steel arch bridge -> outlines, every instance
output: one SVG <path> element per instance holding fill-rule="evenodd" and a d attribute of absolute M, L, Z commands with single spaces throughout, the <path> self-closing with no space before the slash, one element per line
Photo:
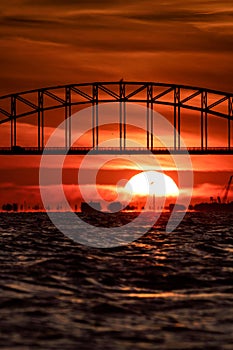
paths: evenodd
<path fill-rule="evenodd" d="M 233 111 L 233 94 L 225 92 L 190 86 L 153 82 L 127 82 L 122 80 L 117 82 L 100 82 L 64 85 L 38 89 L 0 96 L 0 134 L 2 124 L 10 123 L 10 136 L 9 145 L 0 146 L 0 155 L 38 155 L 43 153 L 45 141 L 45 112 L 60 109 L 64 110 L 65 130 L 65 142 L 64 147 L 59 147 L 47 150 L 47 154 L 65 154 L 69 148 L 68 154 L 87 154 L 93 147 L 99 153 L 131 153 L 147 153 L 149 149 L 153 154 L 182 154 L 183 150 L 180 143 L 181 127 L 181 110 L 197 111 L 200 124 L 199 147 L 188 147 L 189 154 L 233 154 L 232 135 Z M 124 141 L 118 147 L 106 148 L 98 148 L 99 133 L 98 104 L 109 102 L 117 102 L 122 106 L 119 110 L 119 138 Z M 126 103 L 134 103 L 145 104 L 147 108 L 146 122 L 147 126 L 146 144 L 145 148 L 127 148 L 125 140 L 127 139 L 126 128 Z M 72 127 L 69 117 L 74 106 L 84 107 L 93 105 L 92 124 L 92 147 L 72 147 L 71 143 Z M 154 146 L 153 126 L 156 122 L 153 112 L 158 105 L 172 107 L 174 132 L 173 139 L 173 146 L 169 149 Z M 22 147 L 17 144 L 17 131 L 20 126 L 19 118 L 36 116 L 36 124 L 37 134 L 36 147 Z M 211 115 L 219 118 L 227 123 L 227 132 L 225 145 L 221 147 L 209 147 L 208 140 L 208 123 Z"/>

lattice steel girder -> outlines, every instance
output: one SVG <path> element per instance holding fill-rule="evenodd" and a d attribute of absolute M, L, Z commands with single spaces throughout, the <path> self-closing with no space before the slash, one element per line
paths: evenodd
<path fill-rule="evenodd" d="M 91 96 L 77 88 L 78 87 L 72 86 L 70 88 L 71 92 L 72 91 L 83 97 L 88 101 L 92 101 L 92 96 Z"/>
<path fill-rule="evenodd" d="M 119 93 L 121 101 L 123 98 L 123 101 L 126 97 L 125 93 L 126 94 L 125 84 L 126 83 L 120 82 L 119 89 Z"/>
<path fill-rule="evenodd" d="M 35 110 L 37 113 L 38 109 L 38 105 L 36 105 L 30 101 L 19 95 L 16 95 L 16 99 L 21 102 Z"/>
<path fill-rule="evenodd" d="M 55 100 L 60 103 L 64 106 L 66 102 L 65 100 L 56 95 L 50 91 L 46 90 L 44 90 L 44 95 L 45 95 Z"/>
<path fill-rule="evenodd" d="M 98 101 L 98 84 L 93 84 L 92 93 L 93 93 L 92 100 L 96 102 Z"/>
<path fill-rule="evenodd" d="M 227 98 L 229 97 L 225 96 L 224 97 L 216 101 L 210 105 L 207 106 L 207 109 L 209 109 L 213 108 L 218 105 L 222 103 L 227 100 L 229 99 Z"/>
<path fill-rule="evenodd" d="M 201 94 L 201 91 L 199 90 L 195 92 L 189 96 L 185 98 L 180 101 L 181 103 L 182 104 L 183 104 L 189 101 L 197 96 Z"/>
<path fill-rule="evenodd" d="M 120 95 L 112 91 L 105 86 L 101 84 L 98 85 L 100 90 L 101 90 L 110 96 L 116 99 L 117 100 L 121 99 L 120 98 Z"/>
<path fill-rule="evenodd" d="M 1 108 L 0 109 L 0 114 L 2 114 L 8 117 L 9 119 L 11 117 L 11 113 L 10 113 L 7 111 Z"/>
<path fill-rule="evenodd" d="M 229 107 L 228 106 L 229 119 L 233 118 L 233 97 L 229 97 L 228 101 L 228 105 Z"/>
<path fill-rule="evenodd" d="M 168 94 L 174 90 L 174 89 L 173 85 L 172 87 L 164 91 L 153 97 L 153 101 L 156 101 L 162 97 Z"/>
<path fill-rule="evenodd" d="M 148 85 L 147 86 L 146 84 L 142 86 L 132 92 L 126 96 L 124 97 L 128 100 L 130 98 L 134 96 L 140 92 L 146 89 Z"/>
<path fill-rule="evenodd" d="M 138 94 L 149 86 L 156 88 L 162 88 L 166 90 L 153 96 L 153 103 L 168 106 L 174 106 L 174 102 L 168 94 L 178 88 L 179 88 L 181 93 L 191 91 L 189 92 L 192 94 L 180 100 L 180 107 L 183 109 L 188 109 L 203 112 L 203 110 L 195 105 L 186 103 L 202 93 L 207 97 L 207 95 L 211 94 L 211 96 L 217 100 L 209 105 L 205 102 L 205 110 L 208 114 L 228 119 L 233 120 L 232 109 L 232 93 L 229 93 L 183 85 L 168 84 L 148 82 L 129 82 L 122 81 L 118 82 L 104 82 L 77 84 L 72 84 L 68 85 L 45 88 L 37 90 L 32 90 L 4 96 L 0 96 L 0 115 L 4 116 L 0 122 L 2 124 L 11 120 L 11 111 L 4 106 L 11 103 L 12 96 L 15 96 L 16 102 L 19 101 L 29 108 L 28 111 L 23 112 L 18 110 L 14 117 L 16 119 L 34 114 L 38 112 L 39 106 L 28 97 L 29 94 L 38 94 L 39 91 L 43 92 L 44 96 L 48 96 L 51 100 L 60 103 L 52 105 L 40 107 L 41 110 L 46 111 L 53 110 L 64 107 L 67 103 L 67 101 L 59 96 L 65 96 L 66 88 L 70 88 L 70 91 L 83 97 L 85 101 L 72 101 L 71 105 L 83 105 L 95 102 L 101 103 L 126 101 L 132 103 L 147 103 L 147 96 L 144 98 L 139 98 Z M 225 113 L 214 110 L 214 107 L 219 105 L 229 99 L 229 105 L 228 112 Z M 99 94 L 97 98 L 95 94 L 98 90 L 102 91 L 111 97 L 113 99 L 107 99 Z M 135 87 L 133 91 L 126 95 L 126 86 Z M 92 88 L 92 94 L 86 93 L 85 88 Z M 167 95 L 167 101 L 162 100 L 160 99 Z"/>

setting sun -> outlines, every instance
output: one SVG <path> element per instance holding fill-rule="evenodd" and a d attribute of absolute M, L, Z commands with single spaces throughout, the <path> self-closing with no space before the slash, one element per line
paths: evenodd
<path fill-rule="evenodd" d="M 125 191 L 132 193 L 133 195 L 146 196 L 151 195 L 155 195 L 159 197 L 175 197 L 179 194 L 179 190 L 176 184 L 171 177 L 159 172 L 153 171 L 147 171 L 138 174 L 132 177 L 127 183 L 125 187 Z"/>

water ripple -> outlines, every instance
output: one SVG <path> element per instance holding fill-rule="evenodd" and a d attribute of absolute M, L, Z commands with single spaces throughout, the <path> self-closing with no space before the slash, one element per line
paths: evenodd
<path fill-rule="evenodd" d="M 14 213 L 16 214 L 0 214 L 0 264 L 1 292 L 0 347 L 4 349 L 82 349 L 140 349 L 231 349 L 232 339 L 232 328 L 233 290 L 232 286 L 233 218 L 232 213 L 188 213 L 176 231 L 168 234 L 164 230 L 167 217 L 163 216 L 158 224 L 146 235 L 139 240 L 125 247 L 112 249 L 96 249 L 84 247 L 70 240 L 57 231 L 45 214 Z"/>

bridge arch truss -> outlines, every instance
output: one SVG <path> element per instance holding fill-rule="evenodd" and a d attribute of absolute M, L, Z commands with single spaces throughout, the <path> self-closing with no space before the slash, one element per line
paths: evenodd
<path fill-rule="evenodd" d="M 154 153 L 162 154 L 168 151 L 155 148 L 153 142 L 153 127 L 154 119 L 152 111 L 158 106 L 170 106 L 173 110 L 174 144 L 170 152 L 183 153 L 180 145 L 181 123 L 181 110 L 189 110 L 198 112 L 200 116 L 200 143 L 199 147 L 190 148 L 189 152 L 192 154 L 233 154 L 233 148 L 231 137 L 232 133 L 233 113 L 233 94 L 225 92 L 190 86 L 152 82 L 130 82 L 121 81 L 117 82 L 100 82 L 77 84 L 72 84 L 38 89 L 0 96 L 0 125 L 6 123 L 10 123 L 10 147 L 0 147 L 0 154 L 13 154 L 17 153 L 34 154 L 40 154 L 43 152 L 45 140 L 44 133 L 44 127 L 45 111 L 64 109 L 65 131 L 65 142 L 64 149 L 71 148 L 70 152 L 76 154 L 80 154 L 88 152 L 88 148 L 72 149 L 71 140 L 72 126 L 69 118 L 72 114 L 72 110 L 73 106 L 85 107 L 85 106 L 93 106 L 92 125 L 92 147 L 98 146 L 99 131 L 98 126 L 98 104 L 116 102 L 120 103 L 119 130 L 121 143 L 119 149 L 114 152 L 131 152 L 126 147 L 126 103 L 144 103 L 148 108 L 148 112 L 146 117 L 147 129 L 146 141 L 147 145 L 146 150 L 150 150 Z M 17 148 L 17 125 L 20 118 L 27 117 L 35 114 L 37 121 L 37 147 L 26 147 L 21 150 Z M 227 138 L 226 146 L 222 147 L 209 147 L 208 142 L 208 121 L 210 116 L 215 116 L 227 120 Z M 50 102 L 46 104 L 45 100 Z"/>

